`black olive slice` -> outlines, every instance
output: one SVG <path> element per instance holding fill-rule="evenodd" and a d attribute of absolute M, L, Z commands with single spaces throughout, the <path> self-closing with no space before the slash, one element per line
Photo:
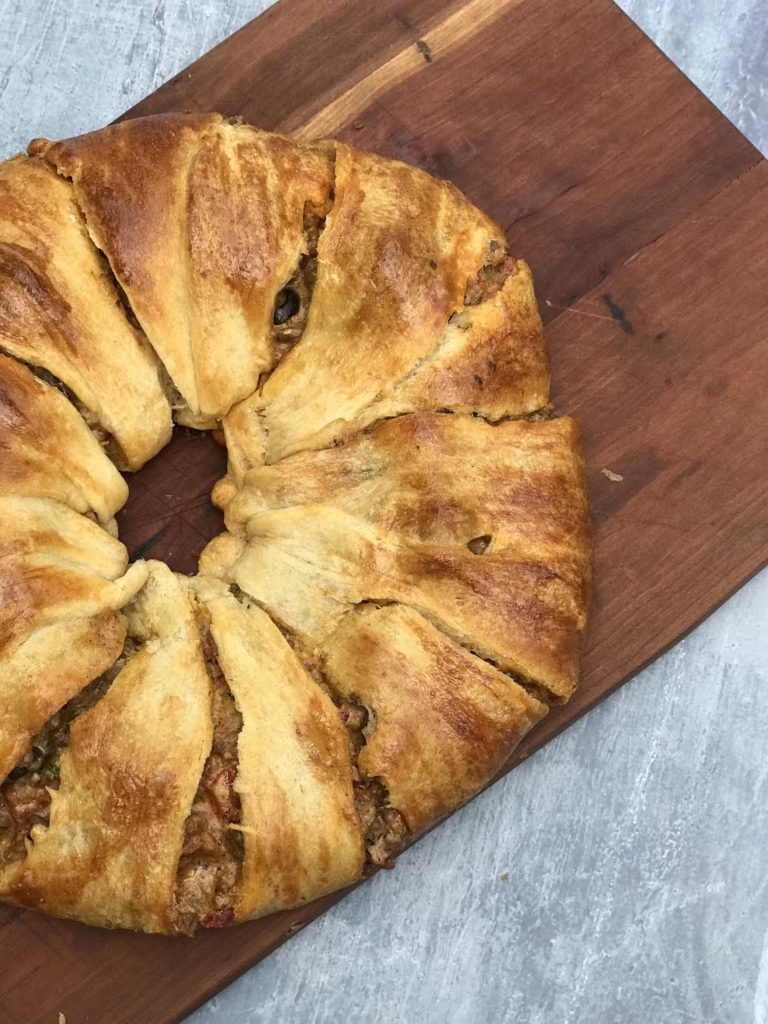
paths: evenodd
<path fill-rule="evenodd" d="M 282 325 L 297 314 L 300 308 L 300 299 L 298 294 L 291 288 L 284 288 L 277 294 L 273 319 L 273 325 Z"/>

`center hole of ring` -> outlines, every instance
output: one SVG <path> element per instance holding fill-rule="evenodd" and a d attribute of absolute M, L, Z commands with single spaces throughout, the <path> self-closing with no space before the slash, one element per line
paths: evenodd
<path fill-rule="evenodd" d="M 116 516 L 120 539 L 127 547 L 131 561 L 141 558 L 152 558 L 164 561 L 175 571 L 188 574 L 196 574 L 199 555 L 209 540 L 224 530 L 223 514 L 211 503 L 210 494 L 216 481 L 226 473 L 226 449 L 216 441 L 210 431 L 199 431 L 176 426 L 169 444 L 138 472 L 124 474 L 130 493 L 126 505 Z"/>

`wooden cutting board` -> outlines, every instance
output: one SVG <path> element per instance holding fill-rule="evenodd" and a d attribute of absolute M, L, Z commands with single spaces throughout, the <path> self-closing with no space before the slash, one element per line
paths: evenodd
<path fill-rule="evenodd" d="M 508 767 L 536 749 L 674 642 L 753 574 L 768 558 L 768 433 L 764 418 L 768 377 L 768 169 L 758 153 L 609 0 L 283 0 L 129 112 L 132 116 L 172 110 L 215 110 L 302 137 L 331 134 L 451 179 L 505 227 L 514 251 L 532 263 L 550 343 L 557 409 L 577 416 L 585 431 L 596 532 L 596 597 L 578 697 L 533 733 Z M 333 896 L 300 910 L 189 940 L 103 932 L 8 909 L 0 910 L 0 1023 L 54 1024 L 61 1009 L 70 1024 L 153 1024 L 177 1020 L 336 900 Z M 121 534 L 131 548 L 194 572 L 199 548 L 221 525 L 207 495 L 225 459 L 211 439 L 180 431 L 173 444 L 132 482 L 132 498 L 121 518 Z"/>

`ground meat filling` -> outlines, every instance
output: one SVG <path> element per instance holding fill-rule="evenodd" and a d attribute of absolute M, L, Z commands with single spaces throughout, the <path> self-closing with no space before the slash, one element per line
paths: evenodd
<path fill-rule="evenodd" d="M 465 293 L 464 302 L 466 306 L 477 305 L 489 299 L 499 291 L 507 279 L 517 272 L 517 260 L 513 257 L 500 254 L 481 268 L 469 284 Z"/>
<path fill-rule="evenodd" d="M 110 669 L 87 686 L 48 721 L 42 730 L 33 738 L 29 750 L 0 787 L 0 867 L 23 858 L 26 852 L 25 841 L 35 825 L 48 826 L 50 807 L 50 790 L 58 790 L 60 783 L 59 759 L 62 751 L 67 746 L 72 723 L 82 714 L 94 706 L 103 697 L 122 668 L 138 646 L 133 640 L 127 638 L 120 656 Z"/>
<path fill-rule="evenodd" d="M 408 836 L 408 829 L 402 814 L 389 804 L 389 794 L 380 779 L 368 779 L 363 776 L 358 765 L 359 754 L 366 744 L 365 730 L 369 720 L 368 710 L 362 705 L 354 702 L 343 701 L 339 706 L 339 713 L 348 732 L 353 768 L 353 781 L 356 807 L 361 823 L 365 839 L 367 865 L 369 870 L 375 867 L 393 868 L 394 858 L 405 846 Z"/>
<path fill-rule="evenodd" d="M 379 867 L 394 867 L 394 857 L 404 848 L 409 835 L 406 823 L 401 813 L 389 804 L 389 793 L 380 779 L 366 779 L 359 767 L 359 754 L 367 742 L 365 731 L 369 723 L 369 710 L 354 700 L 340 700 L 314 659 L 305 652 L 292 633 L 278 624 L 280 631 L 314 681 L 336 704 L 342 721 L 346 728 L 350 747 L 355 802 L 365 841 L 367 867 L 369 871 Z M 233 584 L 229 589 L 238 600 L 247 605 L 252 600 Z"/>
<path fill-rule="evenodd" d="M 69 393 L 70 400 L 75 407 L 93 435 L 109 457 L 119 469 L 126 470 L 128 465 L 124 452 L 111 433 L 103 428 L 95 414 L 81 403 L 75 396 Z"/>
<path fill-rule="evenodd" d="M 317 249 L 319 236 L 325 221 L 326 212 L 320 213 L 307 203 L 304 210 L 304 228 L 307 250 L 301 257 L 299 264 L 294 274 L 276 296 L 273 318 L 272 336 L 274 341 L 277 361 L 280 361 L 301 336 L 306 325 L 311 299 L 317 276 Z"/>
<path fill-rule="evenodd" d="M 204 654 L 212 685 L 213 742 L 186 825 L 174 899 L 175 925 L 180 932 L 191 933 L 199 926 L 210 928 L 230 924 L 234 916 L 235 887 L 239 877 L 243 858 L 243 835 L 232 825 L 239 825 L 241 818 L 240 799 L 234 788 L 238 767 L 238 737 L 242 727 L 242 718 L 218 663 L 216 645 L 206 623 L 202 628 Z"/>

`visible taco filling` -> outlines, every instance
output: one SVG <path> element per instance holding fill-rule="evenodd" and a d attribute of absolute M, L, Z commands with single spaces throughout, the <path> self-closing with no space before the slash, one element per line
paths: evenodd
<path fill-rule="evenodd" d="M 174 917 L 177 931 L 190 934 L 199 926 L 207 928 L 223 926 L 232 922 L 234 915 L 235 889 L 240 873 L 243 857 L 243 836 L 236 827 L 241 821 L 240 799 L 234 787 L 238 769 L 238 737 L 242 727 L 242 718 L 219 665 L 215 643 L 207 622 L 202 621 L 203 651 L 212 684 L 213 741 L 187 821 L 174 898 Z"/>
<path fill-rule="evenodd" d="M 408 829 L 402 814 L 389 804 L 389 793 L 380 779 L 368 779 L 361 772 L 358 761 L 360 752 L 366 744 L 365 730 L 369 721 L 369 711 L 361 704 L 343 700 L 339 706 L 340 716 L 348 732 L 353 769 L 353 781 L 356 807 L 365 838 L 366 858 L 369 868 L 378 867 L 390 868 L 394 866 L 394 858 L 405 846 L 408 836 Z"/>
<path fill-rule="evenodd" d="M 72 724 L 78 717 L 91 708 L 103 697 L 122 668 L 138 647 L 137 643 L 130 638 L 125 641 L 122 653 L 110 669 L 89 684 L 54 715 L 33 739 L 27 752 L 0 787 L 0 866 L 22 859 L 26 852 L 25 842 L 35 825 L 48 826 L 51 799 L 50 791 L 58 789 L 60 784 L 60 757 L 68 742 Z"/>
<path fill-rule="evenodd" d="M 506 256 L 499 248 L 493 250 L 490 261 L 482 267 L 468 285 L 465 293 L 464 302 L 466 306 L 478 305 L 488 300 L 499 291 L 509 277 L 517 273 L 517 261 L 514 257 Z"/>
<path fill-rule="evenodd" d="M 101 424 L 97 416 L 73 395 L 69 394 L 70 399 L 92 434 L 106 453 L 119 469 L 126 470 L 130 467 L 122 449 L 112 434 L 107 431 Z"/>
<path fill-rule="evenodd" d="M 303 224 L 307 251 L 301 257 L 295 272 L 276 296 L 273 317 L 272 335 L 275 343 L 276 355 L 278 362 L 301 336 L 305 328 L 312 296 L 317 276 L 317 249 L 319 236 L 325 222 L 326 213 L 319 214 L 310 204 L 305 204 Z"/>
<path fill-rule="evenodd" d="M 17 360 L 24 365 L 42 382 L 55 388 L 69 400 L 86 424 L 92 434 L 106 453 L 119 469 L 124 470 L 129 468 L 124 452 L 112 434 L 103 427 L 95 413 L 86 407 L 69 387 L 65 383 L 46 368 L 22 359 Z"/>

